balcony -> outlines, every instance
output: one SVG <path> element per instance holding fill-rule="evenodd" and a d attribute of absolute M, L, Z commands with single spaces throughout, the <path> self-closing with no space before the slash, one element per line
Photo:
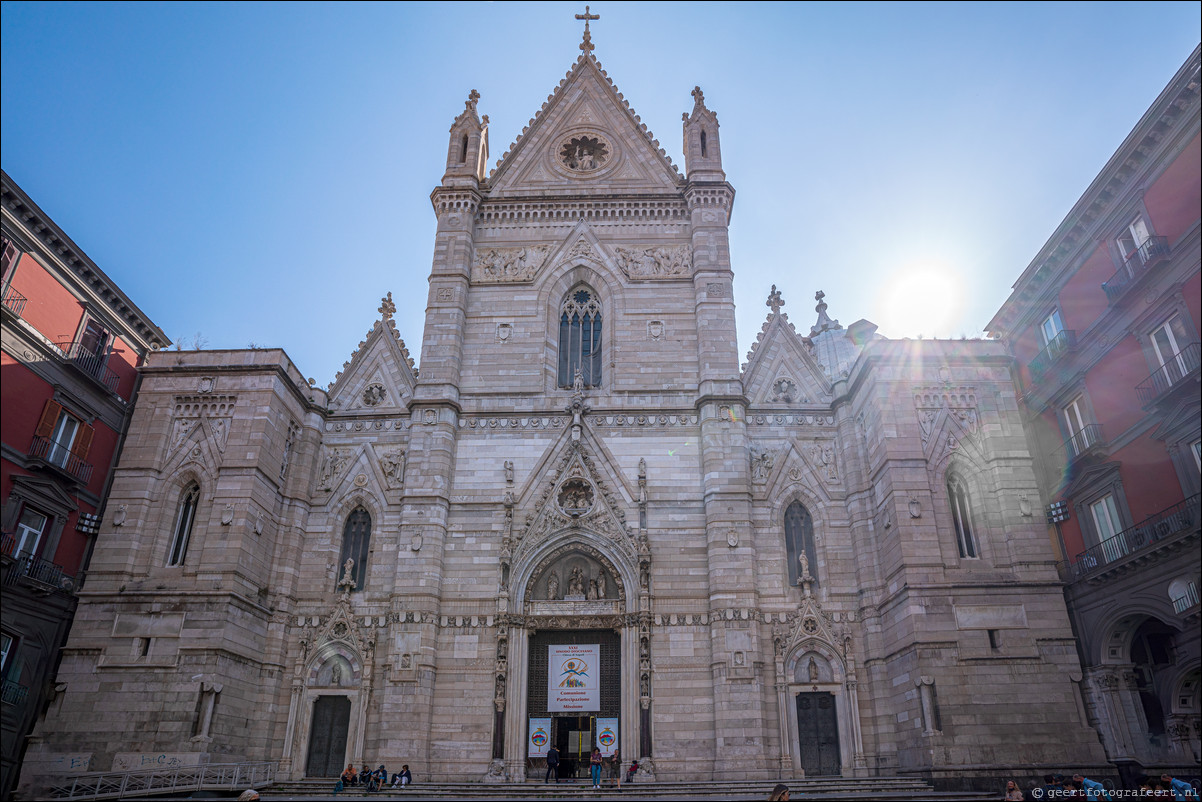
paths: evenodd
<path fill-rule="evenodd" d="M 1080 554 L 1073 561 L 1061 565 L 1063 578 L 1071 582 L 1087 579 L 1097 581 L 1124 570 L 1130 570 L 1145 562 L 1162 547 L 1181 540 L 1178 535 L 1192 535 L 1196 538 L 1199 532 L 1199 495 L 1196 494 L 1155 514 Z"/>
<path fill-rule="evenodd" d="M 14 290 L 10 286 L 4 290 L 3 301 L 3 306 L 17 316 L 20 317 L 28 300 L 22 295 Z"/>
<path fill-rule="evenodd" d="M 77 578 L 73 575 L 66 573 L 64 569 L 50 561 L 27 553 L 18 553 L 3 576 L 3 585 L 7 587 L 21 584 L 43 594 L 56 593 L 67 595 L 73 594 L 77 587 Z M 11 545 L 6 538 L 5 547 L 10 550 Z"/>
<path fill-rule="evenodd" d="M 28 688 L 16 682 L 8 680 L 3 680 L 0 692 L 0 701 L 7 705 L 21 706 L 25 703 L 28 693 Z"/>
<path fill-rule="evenodd" d="M 1179 614 L 1183 614 L 1195 607 L 1199 606 L 1200 602 L 1199 596 L 1196 585 L 1191 582 L 1188 586 L 1186 592 L 1182 595 L 1172 599 L 1174 611 Z"/>
<path fill-rule="evenodd" d="M 68 361 L 81 372 L 103 385 L 112 392 L 116 394 L 119 384 L 119 376 L 106 367 L 107 354 L 98 354 L 81 342 L 58 343 Z"/>
<path fill-rule="evenodd" d="M 71 479 L 85 485 L 90 481 L 93 469 L 92 465 L 84 462 L 69 451 L 69 447 L 63 445 L 46 437 L 35 435 L 28 454 L 30 458 L 56 469 Z"/>
<path fill-rule="evenodd" d="M 1075 349 L 1077 344 L 1074 330 L 1062 330 L 1033 358 L 1029 365 L 1029 370 L 1034 381 L 1040 381 L 1048 370 L 1066 353 Z"/>
<path fill-rule="evenodd" d="M 1071 463 L 1097 450 L 1104 448 L 1106 444 L 1102 434 L 1102 428 L 1100 424 L 1088 424 L 1065 441 L 1060 450 L 1066 453 L 1067 462 Z"/>
<path fill-rule="evenodd" d="M 1123 265 L 1102 287 L 1110 303 L 1114 303 L 1125 294 L 1130 287 L 1148 270 L 1161 260 L 1169 256 L 1170 251 L 1166 237 L 1150 237 L 1137 249 L 1127 256 Z"/>
<path fill-rule="evenodd" d="M 1158 401 L 1174 389 L 1188 384 L 1191 378 L 1196 385 L 1202 351 L 1202 344 L 1194 343 L 1168 359 L 1166 364 L 1137 385 L 1135 389 L 1138 398 L 1146 407 Z"/>

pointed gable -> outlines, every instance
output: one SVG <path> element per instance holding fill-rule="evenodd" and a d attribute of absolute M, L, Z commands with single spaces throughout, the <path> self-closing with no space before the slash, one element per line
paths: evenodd
<path fill-rule="evenodd" d="M 392 315 L 396 311 L 389 292 L 380 306 L 381 319 L 376 322 L 329 387 L 330 406 L 337 409 L 376 412 L 393 412 L 404 409 L 411 397 L 417 379 L 413 361 L 398 333 Z"/>
<path fill-rule="evenodd" d="M 785 313 L 780 311 L 783 302 L 774 284 L 767 303 L 772 309 L 748 355 L 748 360 L 743 369 L 743 385 L 753 408 L 792 408 L 812 404 L 829 405 L 832 390 L 829 380 L 811 354 L 808 340 L 799 335 Z"/>
<path fill-rule="evenodd" d="M 489 178 L 491 197 L 540 193 L 558 189 L 578 193 L 675 189 L 683 184 L 683 177 L 635 112 L 630 107 L 591 53 L 582 55 L 505 154 Z"/>

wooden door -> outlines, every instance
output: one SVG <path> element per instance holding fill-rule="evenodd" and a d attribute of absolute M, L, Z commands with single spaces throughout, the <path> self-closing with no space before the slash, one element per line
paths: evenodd
<path fill-rule="evenodd" d="M 819 692 L 815 693 L 798 693 L 797 698 L 797 717 L 801 764 L 807 776 L 826 775 L 841 775 L 841 770 L 838 731 L 834 696 L 830 693 Z"/>
<path fill-rule="evenodd" d="M 306 771 L 306 776 L 335 778 L 341 775 L 346 751 L 351 705 L 350 699 L 344 696 L 319 696 L 314 704 Z"/>

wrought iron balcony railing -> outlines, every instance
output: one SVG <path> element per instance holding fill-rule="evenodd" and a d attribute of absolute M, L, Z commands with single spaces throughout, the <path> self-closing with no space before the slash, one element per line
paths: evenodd
<path fill-rule="evenodd" d="M 1062 330 L 1033 358 L 1029 366 L 1032 377 L 1036 381 L 1040 380 L 1050 367 L 1067 352 L 1076 348 L 1076 341 L 1075 330 Z"/>
<path fill-rule="evenodd" d="M 1196 494 L 1151 516 L 1078 555 L 1071 563 L 1065 566 L 1067 577 L 1072 582 L 1100 572 L 1108 566 L 1142 551 L 1151 549 L 1154 545 L 1189 529 L 1196 529 L 1199 525 L 1199 495 Z"/>
<path fill-rule="evenodd" d="M 1102 433 L 1102 428 L 1100 424 L 1089 424 L 1073 435 L 1065 440 L 1061 450 L 1066 452 L 1069 463 L 1070 462 L 1089 453 L 1095 449 L 1103 447 L 1105 443 Z"/>
<path fill-rule="evenodd" d="M 46 592 L 73 594 L 77 588 L 77 578 L 68 573 L 61 567 L 48 560 L 28 554 L 18 554 L 16 560 L 4 575 L 3 584 L 9 586 L 17 584 L 23 580 Z"/>
<path fill-rule="evenodd" d="M 1138 248 L 1127 256 L 1123 265 L 1102 287 L 1108 299 L 1112 303 L 1119 299 L 1143 272 L 1162 258 L 1169 255 L 1169 246 L 1165 237 L 1150 237 Z"/>
<path fill-rule="evenodd" d="M 2 688 L 0 688 L 0 700 L 5 704 L 17 706 L 23 705 L 28 695 L 28 688 L 14 681 L 6 680 L 2 681 Z"/>
<path fill-rule="evenodd" d="M 61 470 L 71 477 L 86 485 L 90 480 L 93 469 L 92 465 L 84 462 L 78 457 L 71 453 L 70 448 L 49 438 L 35 435 L 28 454 L 30 458 L 38 459 Z"/>
<path fill-rule="evenodd" d="M 1194 343 L 1168 359 L 1164 365 L 1135 387 L 1137 396 L 1144 405 L 1153 403 L 1175 387 L 1182 385 L 1183 381 L 1197 374 L 1202 357 L 1202 344 Z"/>
<path fill-rule="evenodd" d="M 1198 591 L 1196 585 L 1190 583 L 1185 593 L 1177 598 L 1171 599 L 1176 613 L 1181 614 L 1194 607 L 1199 606 L 1200 601 Z"/>
<path fill-rule="evenodd" d="M 81 342 L 58 343 L 64 355 L 75 367 L 88 376 L 108 388 L 111 392 L 116 393 L 119 385 L 120 377 L 107 367 L 107 354 L 96 352 Z"/>
<path fill-rule="evenodd" d="M 13 312 L 16 316 L 20 317 L 27 302 L 25 297 L 10 287 L 4 289 L 3 302 L 3 306 Z"/>

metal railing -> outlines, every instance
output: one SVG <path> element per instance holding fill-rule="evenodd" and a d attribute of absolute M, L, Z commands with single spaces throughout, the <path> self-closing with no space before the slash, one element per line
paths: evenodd
<path fill-rule="evenodd" d="M 90 481 L 93 466 L 71 453 L 70 448 L 47 437 L 35 435 L 28 453 L 29 457 L 42 460 L 62 470 L 85 485 Z"/>
<path fill-rule="evenodd" d="M 1054 363 L 1065 353 L 1076 347 L 1076 336 L 1074 330 L 1062 330 L 1053 338 L 1044 347 L 1032 360 L 1028 366 L 1033 379 L 1039 380 Z"/>
<path fill-rule="evenodd" d="M 18 554 L 14 563 L 8 568 L 3 577 L 3 585 L 12 586 L 22 580 L 37 584 L 49 591 L 70 595 L 75 592 L 77 584 L 76 576 L 68 573 L 60 566 L 48 560 L 29 554 Z"/>
<path fill-rule="evenodd" d="M 1127 289 L 1150 264 L 1161 257 L 1169 255 L 1169 248 L 1166 237 L 1157 236 L 1149 238 L 1133 252 L 1127 256 L 1123 265 L 1102 287 L 1109 301 L 1113 302 L 1123 295 Z"/>
<path fill-rule="evenodd" d="M 1078 554 L 1066 568 L 1070 580 L 1077 580 L 1102 569 L 1107 565 L 1113 563 L 1199 524 L 1199 494 L 1190 497 L 1151 516 L 1131 527 Z"/>
<path fill-rule="evenodd" d="M 116 393 L 120 382 L 120 377 L 106 366 L 108 357 L 106 353 L 98 353 L 81 341 L 57 344 L 67 359 L 82 372 L 107 387 L 111 392 Z"/>
<path fill-rule="evenodd" d="M 22 295 L 10 287 L 5 289 L 3 297 L 3 306 L 13 312 L 16 316 L 20 317 L 28 300 Z"/>
<path fill-rule="evenodd" d="M 16 706 L 24 704 L 28 694 L 28 687 L 7 679 L 2 681 L 2 687 L 0 687 L 0 700 L 5 704 Z"/>
<path fill-rule="evenodd" d="M 1065 451 L 1070 462 L 1097 447 L 1104 445 L 1104 440 L 1102 434 L 1102 426 L 1098 424 L 1088 424 L 1064 441 L 1061 450 Z"/>
<path fill-rule="evenodd" d="M 1193 343 L 1169 358 L 1163 366 L 1137 385 L 1135 389 L 1138 399 L 1145 405 L 1152 403 L 1186 378 L 1197 372 L 1202 358 L 1202 343 Z"/>
<path fill-rule="evenodd" d="M 1191 582 L 1187 587 L 1186 593 L 1171 600 L 1176 613 L 1180 614 L 1200 604 L 1199 594 L 1195 584 Z"/>
<path fill-rule="evenodd" d="M 119 772 L 91 773 L 59 778 L 50 785 L 48 797 L 54 799 L 118 799 L 126 797 L 203 790 L 260 788 L 274 783 L 277 765 L 274 761 L 188 766 Z"/>

